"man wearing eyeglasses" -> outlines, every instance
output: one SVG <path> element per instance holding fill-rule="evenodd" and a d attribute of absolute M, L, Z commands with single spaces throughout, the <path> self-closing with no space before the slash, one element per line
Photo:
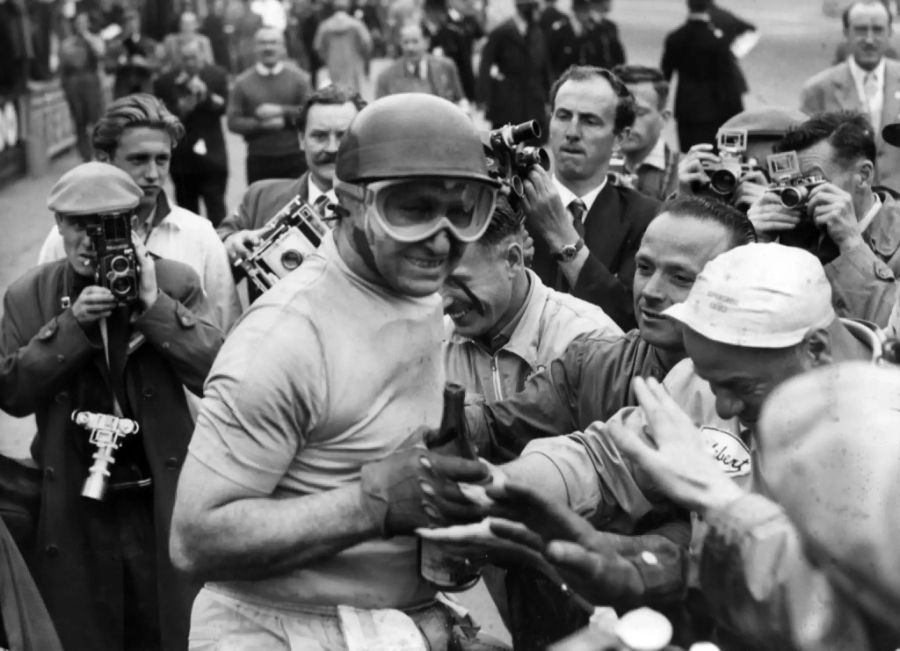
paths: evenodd
<path fill-rule="evenodd" d="M 348 127 L 337 154 L 335 187 L 344 217 L 316 253 L 255 302 L 232 333 L 207 380 L 204 400 L 178 490 L 170 548 L 175 565 L 207 582 L 194 604 L 190 648 L 195 650 L 231 647 L 315 649 L 448 648 L 449 614 L 435 599 L 435 590 L 419 576 L 414 529 L 432 523 L 472 520 L 475 507 L 462 496 L 457 483 L 487 480 L 490 470 L 480 462 L 443 456 L 424 449 L 422 425 L 436 428 L 441 418 L 444 375 L 441 362 L 442 304 L 438 291 L 469 245 L 484 233 L 495 203 L 496 184 L 487 176 L 481 140 L 465 113 L 448 101 L 421 93 L 382 98 L 364 108 Z"/>

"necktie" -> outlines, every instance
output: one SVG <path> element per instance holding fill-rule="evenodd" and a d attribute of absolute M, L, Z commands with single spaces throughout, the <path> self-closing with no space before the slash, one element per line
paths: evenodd
<path fill-rule="evenodd" d="M 877 107 L 875 103 L 879 88 L 878 80 L 874 72 L 870 72 L 865 75 L 864 80 L 864 90 L 866 98 L 866 109 L 873 127 L 877 132 L 880 122 L 880 115 Z"/>
<path fill-rule="evenodd" d="M 584 217 L 587 210 L 584 202 L 580 199 L 574 199 L 569 203 L 567 207 L 573 219 L 573 225 L 581 238 L 584 234 Z"/>

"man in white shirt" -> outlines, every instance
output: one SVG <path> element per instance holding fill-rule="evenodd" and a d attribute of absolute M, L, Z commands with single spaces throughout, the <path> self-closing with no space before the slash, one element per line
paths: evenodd
<path fill-rule="evenodd" d="M 848 9 L 844 34 L 852 53 L 847 60 L 816 75 L 805 83 L 801 92 L 801 109 L 810 116 L 827 111 L 849 110 L 862 112 L 868 117 L 876 133 L 877 157 L 875 161 L 878 183 L 900 191 L 900 152 L 886 144 L 880 134 L 881 127 L 900 119 L 900 63 L 885 57 L 892 33 L 890 12 L 883 3 L 876 0 L 858 0 Z"/>
<path fill-rule="evenodd" d="M 307 102 L 298 122 L 300 148 L 304 154 L 308 170 L 296 179 L 267 179 L 252 184 L 246 192 L 236 212 L 224 220 L 217 230 L 233 263 L 248 256 L 255 245 L 259 243 L 260 229 L 282 208 L 298 195 L 314 207 L 323 203 L 336 203 L 333 187 L 335 163 L 340 140 L 352 120 L 365 104 L 358 94 L 336 86 L 329 86 L 314 93 Z M 251 301 L 258 297 L 258 289 L 248 286 Z"/>
<path fill-rule="evenodd" d="M 95 128 L 92 143 L 96 159 L 113 165 L 127 172 L 145 193 L 138 208 L 134 231 L 144 242 L 150 252 L 160 257 L 186 263 L 197 272 L 218 326 L 227 332 L 240 313 L 240 307 L 225 249 L 209 221 L 185 209 L 171 205 L 163 189 L 171 160 L 172 150 L 184 134 L 184 128 L 179 119 L 167 110 L 161 100 L 149 94 L 133 94 L 119 99 L 109 106 Z M 38 264 L 59 260 L 65 255 L 62 237 L 54 227 L 46 238 L 39 254 Z"/>

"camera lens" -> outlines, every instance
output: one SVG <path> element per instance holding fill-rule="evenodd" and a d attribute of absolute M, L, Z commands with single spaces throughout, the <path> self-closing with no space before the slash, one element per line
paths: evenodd
<path fill-rule="evenodd" d="M 303 256 L 299 251 L 291 249 L 284 252 L 282 255 L 280 260 L 283 267 L 289 271 L 293 270 L 300 266 L 303 260 Z"/>
<path fill-rule="evenodd" d="M 114 256 L 110 261 L 110 269 L 117 273 L 124 273 L 129 269 L 130 265 L 128 259 L 124 256 Z"/>
<path fill-rule="evenodd" d="M 794 188 L 787 188 L 782 191 L 781 196 L 781 202 L 784 207 L 791 209 L 799 207 L 803 202 L 807 194 L 806 188 L 801 187 Z"/>
<path fill-rule="evenodd" d="M 134 286 L 131 277 L 119 277 L 114 279 L 110 288 L 114 295 L 119 296 L 128 296 L 132 291 Z"/>
<path fill-rule="evenodd" d="M 737 185 L 737 177 L 730 171 L 725 169 L 721 169 L 714 172 L 710 178 L 710 186 L 715 192 L 721 195 L 729 195 L 734 191 Z"/>

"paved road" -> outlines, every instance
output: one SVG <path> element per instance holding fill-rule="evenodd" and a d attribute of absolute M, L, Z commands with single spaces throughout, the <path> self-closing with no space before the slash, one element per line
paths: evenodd
<path fill-rule="evenodd" d="M 840 39 L 839 21 L 823 17 L 819 0 L 741 0 L 720 0 L 720 4 L 739 13 L 759 27 L 762 37 L 756 49 L 742 62 L 751 90 L 747 98 L 747 106 L 774 104 L 796 106 L 799 87 L 804 79 L 829 64 L 836 44 Z M 73 155 L 67 155 L 56 161 L 45 176 L 16 183 L 0 191 L 0 291 L 4 292 L 10 283 L 33 264 L 41 243 L 52 223 L 52 219 L 45 206 L 46 197 L 55 179 L 77 163 Z M 685 15 L 684 2 L 677 0 L 619 0 L 615 4 L 613 17 L 618 23 L 631 62 L 658 65 L 664 35 L 683 21 Z M 27 457 L 27 447 L 34 430 L 32 419 L 13 419 L 0 412 L 0 453 L 18 457 Z M 245 188 L 243 168 L 245 149 L 242 140 L 228 134 L 228 145 L 232 173 L 227 194 L 228 206 L 235 208 Z M 464 598 L 466 602 L 486 625 L 487 631 L 505 638 L 505 632 L 483 591 Z M 511 10 L 511 0 L 492 0 L 492 17 L 496 18 Z M 372 63 L 374 75 L 386 65 L 386 61 L 377 61 Z"/>

